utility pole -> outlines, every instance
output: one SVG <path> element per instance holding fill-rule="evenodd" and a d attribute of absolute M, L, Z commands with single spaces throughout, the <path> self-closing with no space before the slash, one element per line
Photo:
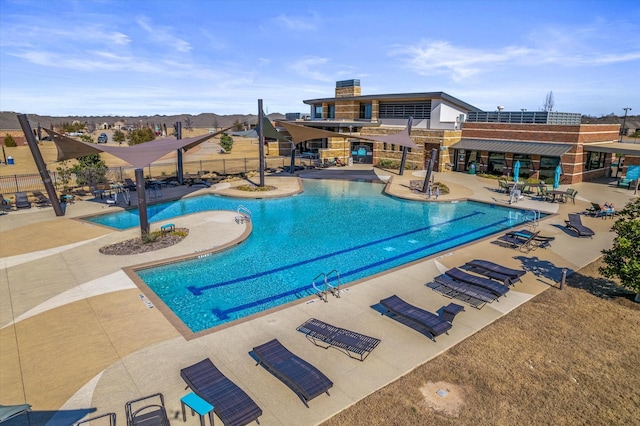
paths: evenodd
<path fill-rule="evenodd" d="M 623 108 L 625 112 L 624 116 L 623 123 L 620 133 L 620 137 L 619 142 L 622 142 L 622 138 L 625 132 L 626 120 L 628 111 L 633 109 L 629 107 L 624 107 L 626 108 Z"/>

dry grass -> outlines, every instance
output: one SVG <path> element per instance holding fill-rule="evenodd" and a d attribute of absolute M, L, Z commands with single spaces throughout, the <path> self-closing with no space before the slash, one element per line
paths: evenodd
<path fill-rule="evenodd" d="M 638 411 L 640 404 L 640 305 L 632 301 L 633 295 L 609 283 L 597 273 L 598 260 L 568 278 L 568 287 L 563 291 L 550 289 L 435 359 L 425 364 L 330 419 L 324 426 L 372 424 L 405 425 L 427 424 L 432 425 L 453 425 L 466 424 L 499 425 L 531 424 L 538 425 L 609 425 L 638 424 Z M 461 389 L 462 408 L 458 410 L 435 410 L 429 400 L 449 398 L 435 395 L 423 395 L 422 389 L 445 388 L 448 383 L 452 389 Z M 442 381 L 436 387 L 426 385 Z"/>

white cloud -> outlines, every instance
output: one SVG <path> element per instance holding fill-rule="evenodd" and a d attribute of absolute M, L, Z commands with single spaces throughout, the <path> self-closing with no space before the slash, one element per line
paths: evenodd
<path fill-rule="evenodd" d="M 291 69 L 302 76 L 316 80 L 323 81 L 332 81 L 333 77 L 320 71 L 320 66 L 328 63 L 330 59 L 319 57 L 308 57 L 294 62 L 290 67 Z"/>
<path fill-rule="evenodd" d="M 150 39 L 159 44 L 161 44 L 168 48 L 172 47 L 173 49 L 183 53 L 187 53 L 193 49 L 190 43 L 173 35 L 168 27 L 157 26 L 153 26 L 147 23 L 145 19 L 138 19 L 137 22 L 140 27 L 148 33 Z"/>
<path fill-rule="evenodd" d="M 275 19 L 276 23 L 283 24 L 287 29 L 297 31 L 312 31 L 317 30 L 318 24 L 318 18 L 314 15 L 310 17 L 293 17 L 282 14 Z"/>

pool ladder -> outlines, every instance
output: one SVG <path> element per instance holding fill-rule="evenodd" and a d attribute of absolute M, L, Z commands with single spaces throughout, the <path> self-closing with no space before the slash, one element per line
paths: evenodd
<path fill-rule="evenodd" d="M 328 302 L 328 295 L 329 293 L 336 297 L 336 298 L 340 298 L 340 292 L 339 288 L 341 283 L 339 271 L 333 270 L 328 273 L 321 273 L 312 280 L 312 285 L 318 296 L 326 303 Z M 330 279 L 334 274 L 335 276 L 336 285 L 335 286 L 329 283 Z M 322 277 L 322 283 L 321 281 L 322 288 L 319 288 L 316 283 Z"/>
<path fill-rule="evenodd" d="M 246 207 L 242 205 L 239 205 L 237 209 L 237 213 L 235 217 L 235 219 L 236 223 L 241 224 L 245 223 L 246 222 L 251 222 L 252 218 L 252 214 L 250 210 Z"/>

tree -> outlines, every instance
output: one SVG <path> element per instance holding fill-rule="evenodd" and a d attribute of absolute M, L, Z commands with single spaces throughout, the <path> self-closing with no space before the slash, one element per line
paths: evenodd
<path fill-rule="evenodd" d="M 635 301 L 640 303 L 640 199 L 636 199 L 635 201 L 628 204 L 619 213 L 620 218 L 615 223 L 612 228 L 617 234 L 615 238 L 611 249 L 602 251 L 603 255 L 603 260 L 606 266 L 600 268 L 600 272 L 607 278 L 618 278 L 623 286 L 630 289 L 636 293 Z"/>
<path fill-rule="evenodd" d="M 190 117 L 188 116 L 186 116 L 184 121 L 185 123 L 185 129 L 190 130 L 192 130 L 192 127 L 193 123 Z"/>
<path fill-rule="evenodd" d="M 156 137 L 154 131 L 148 127 L 143 127 L 145 128 L 136 129 L 130 132 L 126 137 L 129 145 L 135 145 L 155 140 Z"/>
<path fill-rule="evenodd" d="M 236 119 L 233 124 L 233 130 L 236 131 L 240 131 L 244 130 L 244 123 L 242 123 L 237 119 Z"/>
<path fill-rule="evenodd" d="M 217 118 L 214 118 L 212 123 L 212 127 L 215 129 L 220 128 L 219 123 Z"/>
<path fill-rule="evenodd" d="M 230 152 L 232 148 L 233 144 L 233 138 L 224 132 L 221 136 L 220 140 L 220 144 L 223 149 L 227 152 Z"/>
<path fill-rule="evenodd" d="M 118 142 L 120 144 L 126 140 L 125 134 L 120 130 L 116 130 L 113 132 L 112 139 L 114 142 Z"/>
<path fill-rule="evenodd" d="M 108 168 L 105 162 L 101 159 L 100 154 L 93 154 L 77 158 L 77 163 L 70 170 L 71 172 L 76 174 L 76 183 L 80 186 L 88 185 L 91 186 L 96 184 L 105 182 L 105 177 L 108 171 Z"/>
<path fill-rule="evenodd" d="M 554 99 L 553 92 L 551 91 L 546 95 L 545 102 L 543 107 L 543 111 L 549 112 L 553 111 L 554 103 Z"/>
<path fill-rule="evenodd" d="M 4 145 L 8 147 L 16 147 L 17 145 L 16 141 L 15 140 L 11 134 L 6 134 L 4 140 Z"/>

